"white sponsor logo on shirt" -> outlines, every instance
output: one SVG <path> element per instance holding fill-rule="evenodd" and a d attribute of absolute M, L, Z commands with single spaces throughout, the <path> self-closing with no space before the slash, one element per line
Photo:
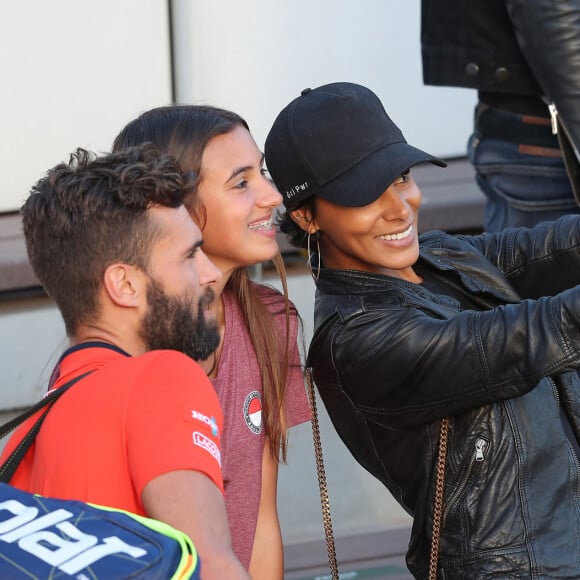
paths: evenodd
<path fill-rule="evenodd" d="M 210 439 L 202 433 L 195 431 L 193 434 L 193 443 L 198 446 L 202 448 L 212 455 L 216 460 L 221 468 L 221 454 L 219 449 L 215 442 Z"/>
<path fill-rule="evenodd" d="M 212 435 L 218 436 L 218 429 L 216 421 L 214 417 L 209 417 L 195 410 L 192 410 L 191 413 L 192 418 L 197 420 L 211 427 Z"/>

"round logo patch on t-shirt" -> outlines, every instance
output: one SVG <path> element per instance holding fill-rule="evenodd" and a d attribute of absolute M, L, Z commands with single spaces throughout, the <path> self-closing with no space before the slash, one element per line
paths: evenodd
<path fill-rule="evenodd" d="M 260 393 L 257 391 L 252 391 L 247 396 L 244 402 L 244 419 L 249 429 L 256 434 L 260 434 L 262 430 L 262 405 Z"/>

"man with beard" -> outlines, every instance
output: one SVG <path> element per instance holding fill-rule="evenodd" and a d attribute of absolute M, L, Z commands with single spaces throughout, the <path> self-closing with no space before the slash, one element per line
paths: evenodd
<path fill-rule="evenodd" d="M 203 253 L 201 233 L 182 204 L 185 195 L 193 195 L 193 178 L 182 175 L 175 160 L 147 145 L 98 158 L 79 148 L 69 161 L 52 168 L 33 188 L 22 208 L 23 226 L 30 263 L 49 296 L 54 299 L 63 317 L 70 344 L 58 363 L 51 387 L 57 389 L 74 378 L 82 378 L 52 407 L 34 443 L 9 483 L 30 492 L 110 506 L 162 520 L 187 533 L 194 541 L 202 562 L 204 580 L 249 578 L 232 552 L 223 497 L 219 441 L 223 418 L 215 392 L 201 368 L 192 359 L 206 359 L 220 343 L 216 325 L 208 307 L 213 295 L 210 287 L 222 275 Z M 4 457 L 14 449 L 30 427 L 30 420 L 17 430 L 6 446 Z"/>

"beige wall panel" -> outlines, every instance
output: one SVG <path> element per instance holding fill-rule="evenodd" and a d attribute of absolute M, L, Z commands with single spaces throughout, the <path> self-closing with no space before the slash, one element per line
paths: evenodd
<path fill-rule="evenodd" d="M 440 156 L 463 156 L 471 128 L 475 91 L 423 86 L 420 53 L 420 5 L 419 1 L 387 0 L 247 0 L 239 2 L 220 0 L 174 0 L 177 76 L 177 96 L 179 101 L 216 104 L 236 111 L 246 117 L 261 147 L 276 113 L 304 88 L 337 81 L 351 81 L 367 85 L 380 95 L 388 111 L 401 127 L 410 142 Z"/>
<path fill-rule="evenodd" d="M 66 158 L 77 145 L 103 152 L 109 149 L 113 138 L 123 124 L 137 113 L 154 105 L 168 103 L 171 99 L 171 81 L 167 2 L 163 0 L 20 0 L 4 1 L 0 4 L 0 151 L 0 212 L 18 209 L 33 183 L 50 167 Z"/>

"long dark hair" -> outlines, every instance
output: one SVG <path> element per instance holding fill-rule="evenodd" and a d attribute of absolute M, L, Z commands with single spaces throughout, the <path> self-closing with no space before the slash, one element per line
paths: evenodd
<path fill-rule="evenodd" d="M 268 438 L 273 456 L 278 460 L 286 461 L 287 445 L 287 415 L 283 404 L 289 368 L 290 312 L 284 264 L 279 252 L 272 260 L 282 281 L 284 291 L 282 311 L 286 319 L 285 337 L 281 341 L 273 315 L 260 298 L 252 284 L 246 268 L 240 268 L 233 273 L 226 286 L 234 295 L 243 315 L 255 351 L 263 385 L 263 413 L 265 434 Z M 114 140 L 113 150 L 117 151 L 144 142 L 151 142 L 159 149 L 174 156 L 185 171 L 193 171 L 199 178 L 203 153 L 210 140 L 219 135 L 226 134 L 240 126 L 250 131 L 247 122 L 236 113 L 211 106 L 185 105 L 176 105 L 155 108 L 144 113 L 129 123 Z M 203 228 L 205 210 L 199 203 L 194 193 L 184 198 L 184 203 L 192 216 Z"/>

